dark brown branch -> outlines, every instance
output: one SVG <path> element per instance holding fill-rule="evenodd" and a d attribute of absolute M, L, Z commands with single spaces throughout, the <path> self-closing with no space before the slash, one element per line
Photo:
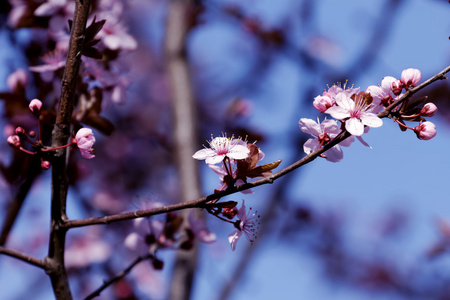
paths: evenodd
<path fill-rule="evenodd" d="M 88 300 L 93 299 L 98 296 L 100 296 L 100 293 L 109 286 L 114 283 L 118 281 L 128 274 L 136 265 L 145 260 L 152 259 L 153 259 L 153 255 L 149 254 L 145 256 L 141 256 L 137 258 L 125 269 L 119 273 L 114 277 L 107 281 L 104 281 L 102 285 L 97 289 L 85 298 L 85 300 Z"/>
<path fill-rule="evenodd" d="M 219 199 L 225 196 L 262 185 L 272 183 L 277 179 L 314 160 L 323 153 L 344 140 L 351 135 L 345 131 L 339 135 L 323 147 L 313 152 L 280 171 L 270 176 L 236 187 L 232 187 L 224 191 L 216 193 L 194 200 L 183 203 L 165 206 L 161 208 L 145 210 L 141 210 L 120 214 L 102 217 L 68 221 L 61 225 L 68 229 L 99 224 L 107 224 L 115 222 L 160 214 L 188 208 L 203 207 L 207 202 Z M 392 109 L 425 87 L 438 80 L 446 78 L 445 74 L 450 72 L 450 66 L 449 66 L 421 84 L 415 87 L 410 89 L 391 105 L 378 114 L 379 118 L 387 117 Z"/>
<path fill-rule="evenodd" d="M 60 225 L 67 219 L 66 212 L 66 202 L 68 187 L 66 164 L 66 157 L 67 153 L 66 148 L 56 151 L 52 164 L 52 189 L 51 212 L 51 228 L 47 261 L 49 265 L 48 273 L 51 279 L 53 290 L 56 298 L 68 300 L 72 299 L 72 297 L 64 264 L 64 256 L 66 229 Z M 81 54 L 84 42 L 84 35 L 90 7 L 90 0 L 84 0 L 81 2 L 78 0 L 76 4 L 74 19 L 71 31 L 70 42 L 66 64 L 62 81 L 61 96 L 54 128 L 52 133 L 53 147 L 58 147 L 66 144 L 70 136 L 70 129 L 76 91 L 76 86 L 81 60 Z"/>
<path fill-rule="evenodd" d="M 47 265 L 44 260 L 38 259 L 27 255 L 17 251 L 1 246 L 0 247 L 0 254 L 2 254 L 21 260 L 25 262 L 43 269 L 46 269 Z"/>

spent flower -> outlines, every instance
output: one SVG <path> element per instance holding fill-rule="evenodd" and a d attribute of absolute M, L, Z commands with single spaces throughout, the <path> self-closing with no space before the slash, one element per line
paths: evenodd
<path fill-rule="evenodd" d="M 237 243 L 241 236 L 244 234 L 249 241 L 253 243 L 256 238 L 256 233 L 259 227 L 257 226 L 259 225 L 258 220 L 260 216 L 257 213 L 257 211 L 254 212 L 253 213 L 251 207 L 247 213 L 245 203 L 243 199 L 242 205 L 237 214 L 238 220 L 234 224 L 236 230 L 231 233 L 228 237 L 228 241 L 230 242 L 232 250 L 234 251 Z"/>

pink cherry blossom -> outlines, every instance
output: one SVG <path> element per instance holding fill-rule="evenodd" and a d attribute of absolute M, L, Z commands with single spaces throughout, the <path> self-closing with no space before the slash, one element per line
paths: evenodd
<path fill-rule="evenodd" d="M 213 139 L 209 142 L 210 148 L 207 148 L 197 151 L 193 156 L 194 159 L 202 160 L 205 159 L 206 164 L 216 164 L 223 161 L 227 157 L 231 159 L 246 159 L 250 151 L 247 147 L 245 142 L 241 139 L 229 138 L 225 136 L 223 137 L 217 137 Z"/>
<path fill-rule="evenodd" d="M 37 113 L 40 112 L 42 106 L 42 102 L 38 99 L 34 99 L 30 102 L 29 107 L 29 108 L 33 113 Z"/>
<path fill-rule="evenodd" d="M 96 156 L 93 153 L 93 146 L 95 142 L 95 138 L 93 133 L 91 129 L 87 128 L 81 128 L 77 133 L 75 137 L 76 143 L 79 149 L 80 149 L 81 155 L 85 158 L 90 159 Z"/>
<path fill-rule="evenodd" d="M 231 244 L 231 248 L 234 252 L 237 243 L 243 233 L 249 241 L 253 243 L 256 237 L 256 232 L 258 228 L 259 223 L 258 222 L 259 216 L 255 210 L 252 214 L 251 207 L 247 214 L 244 199 L 242 205 L 237 214 L 238 220 L 234 224 L 237 229 L 228 236 L 228 240 Z"/>
<path fill-rule="evenodd" d="M 345 122 L 345 127 L 348 132 L 353 135 L 358 136 L 362 135 L 364 132 L 364 126 L 375 127 L 380 127 L 383 123 L 381 119 L 375 114 L 371 112 L 374 107 L 374 105 L 371 100 L 370 94 L 362 92 L 353 96 L 355 100 L 343 93 L 338 94 L 336 97 L 336 106 L 329 108 L 326 112 L 334 118 Z"/>
<path fill-rule="evenodd" d="M 420 124 L 414 128 L 414 131 L 419 139 L 424 140 L 429 140 L 435 137 L 436 135 L 436 126 L 431 122 L 427 121 Z"/>
<path fill-rule="evenodd" d="M 322 113 L 326 111 L 329 108 L 334 105 L 335 101 L 334 99 L 327 95 L 320 95 L 316 97 L 315 97 L 313 102 L 313 106 Z"/>
<path fill-rule="evenodd" d="M 326 110 L 334 105 L 335 105 L 335 99 L 336 95 L 343 92 L 349 96 L 350 96 L 359 92 L 359 88 L 346 88 L 347 83 L 346 81 L 342 87 L 341 83 L 335 84 L 327 90 L 323 92 L 323 94 L 316 97 L 315 98 L 313 102 L 313 106 L 322 113 L 326 111 Z"/>
<path fill-rule="evenodd" d="M 7 143 L 14 147 L 19 148 L 21 144 L 20 143 L 20 137 L 17 135 L 9 135 L 7 139 Z"/>
<path fill-rule="evenodd" d="M 433 116 L 436 112 L 437 111 L 437 107 L 434 103 L 428 102 L 430 103 L 426 103 L 422 109 L 421 108 L 420 115 L 421 115 L 425 117 L 429 117 Z"/>
<path fill-rule="evenodd" d="M 201 218 L 195 216 L 195 211 L 191 210 L 188 216 L 188 221 L 191 229 L 195 236 L 196 237 L 202 242 L 206 243 L 210 243 L 215 242 L 216 238 L 216 235 L 208 230 L 206 228 L 205 219 Z"/>
<path fill-rule="evenodd" d="M 402 71 L 401 76 L 401 81 L 407 89 L 410 85 L 415 86 L 420 82 L 421 78 L 421 72 L 417 69 L 412 68 L 408 68 L 408 69 Z"/>
<path fill-rule="evenodd" d="M 382 79 L 381 86 L 373 85 L 366 88 L 365 92 L 370 94 L 377 105 L 373 112 L 377 113 L 383 109 L 383 106 L 389 106 L 393 101 L 393 97 L 392 84 L 398 80 L 395 77 L 387 76 Z"/>
<path fill-rule="evenodd" d="M 302 118 L 299 122 L 300 129 L 304 132 L 310 134 L 315 137 L 307 140 L 303 146 L 304 152 L 308 154 L 315 151 L 319 149 L 326 144 L 341 132 L 336 121 L 327 119 L 320 123 L 306 118 Z M 336 145 L 324 152 L 324 154 L 327 160 L 333 162 L 337 162 L 343 159 L 343 152 L 340 145 Z M 353 141 L 353 137 L 351 137 L 341 142 L 341 146 L 349 146 Z"/>

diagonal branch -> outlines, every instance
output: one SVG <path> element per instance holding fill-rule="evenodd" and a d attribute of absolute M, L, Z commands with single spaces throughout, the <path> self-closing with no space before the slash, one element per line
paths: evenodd
<path fill-rule="evenodd" d="M 0 247 L 0 254 L 2 254 L 21 260 L 25 262 L 43 269 L 46 269 L 47 265 L 45 261 L 40 259 L 35 258 L 22 253 L 22 252 L 17 251 L 1 246 Z"/>
<path fill-rule="evenodd" d="M 147 254 L 149 255 L 141 256 L 137 257 L 129 266 L 119 273 L 114 277 L 109 280 L 104 282 L 100 287 L 86 297 L 85 300 L 88 300 L 93 299 L 98 296 L 100 296 L 100 293 L 109 286 L 114 283 L 121 279 L 129 273 L 136 265 L 145 260 L 153 259 L 155 257 L 151 254 Z"/>
<path fill-rule="evenodd" d="M 142 210 L 119 214 L 101 217 L 67 221 L 62 226 L 68 229 L 77 227 L 81 227 L 99 224 L 107 224 L 115 222 L 166 213 L 184 209 L 197 207 L 202 208 L 208 201 L 216 200 L 228 195 L 266 184 L 270 184 L 279 178 L 314 160 L 326 151 L 352 135 L 346 131 L 344 131 L 323 147 L 307 155 L 294 163 L 270 176 L 235 187 L 230 187 L 229 189 L 190 201 L 176 204 L 154 209 Z M 388 116 L 391 110 L 422 89 L 434 82 L 438 80 L 446 79 L 445 73 L 450 72 L 450 66 L 449 66 L 421 84 L 413 88 L 411 88 L 392 104 L 379 113 L 378 117 L 383 118 Z"/>

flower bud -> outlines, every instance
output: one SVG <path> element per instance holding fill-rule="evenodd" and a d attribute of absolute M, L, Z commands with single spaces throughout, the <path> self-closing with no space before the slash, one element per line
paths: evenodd
<path fill-rule="evenodd" d="M 29 134 L 30 137 L 34 138 L 36 136 L 36 132 L 34 131 L 30 131 Z"/>
<path fill-rule="evenodd" d="M 436 128 L 434 124 L 431 122 L 427 121 L 420 124 L 414 128 L 414 131 L 419 139 L 424 140 L 429 140 L 436 136 Z"/>
<path fill-rule="evenodd" d="M 332 98 L 326 95 L 321 96 L 320 94 L 319 96 L 315 97 L 313 102 L 313 106 L 322 113 L 326 111 L 329 108 L 334 105 L 334 102 Z"/>
<path fill-rule="evenodd" d="M 397 80 L 392 82 L 391 87 L 392 93 L 396 96 L 400 95 L 401 92 L 403 88 L 403 85 L 401 81 L 399 80 Z"/>
<path fill-rule="evenodd" d="M 7 138 L 7 143 L 14 147 L 19 148 L 21 145 L 20 141 L 20 137 L 17 135 L 12 135 Z"/>
<path fill-rule="evenodd" d="M 26 133 L 25 129 L 19 126 L 19 128 L 18 126 L 15 130 L 15 133 L 18 135 L 25 135 Z"/>
<path fill-rule="evenodd" d="M 40 112 L 42 106 L 42 102 L 41 101 L 37 99 L 33 99 L 30 103 L 29 105 L 29 109 L 34 113 L 36 114 Z"/>
<path fill-rule="evenodd" d="M 50 163 L 49 161 L 41 160 L 41 168 L 45 170 L 48 170 L 50 167 Z"/>
<path fill-rule="evenodd" d="M 87 159 L 90 159 L 96 156 L 94 154 L 93 151 L 93 146 L 95 142 L 95 138 L 93 133 L 91 129 L 85 128 L 81 128 L 77 133 L 75 137 L 76 143 L 78 147 L 80 150 L 82 156 Z"/>
<path fill-rule="evenodd" d="M 426 103 L 420 112 L 421 115 L 425 117 L 430 117 L 434 115 L 436 113 L 437 109 L 436 105 L 434 103 L 428 102 L 430 103 Z"/>
<path fill-rule="evenodd" d="M 415 86 L 420 82 L 421 78 L 421 73 L 418 69 L 410 68 L 409 69 L 403 70 L 401 76 L 401 81 L 405 86 L 407 89 L 410 85 Z"/>

